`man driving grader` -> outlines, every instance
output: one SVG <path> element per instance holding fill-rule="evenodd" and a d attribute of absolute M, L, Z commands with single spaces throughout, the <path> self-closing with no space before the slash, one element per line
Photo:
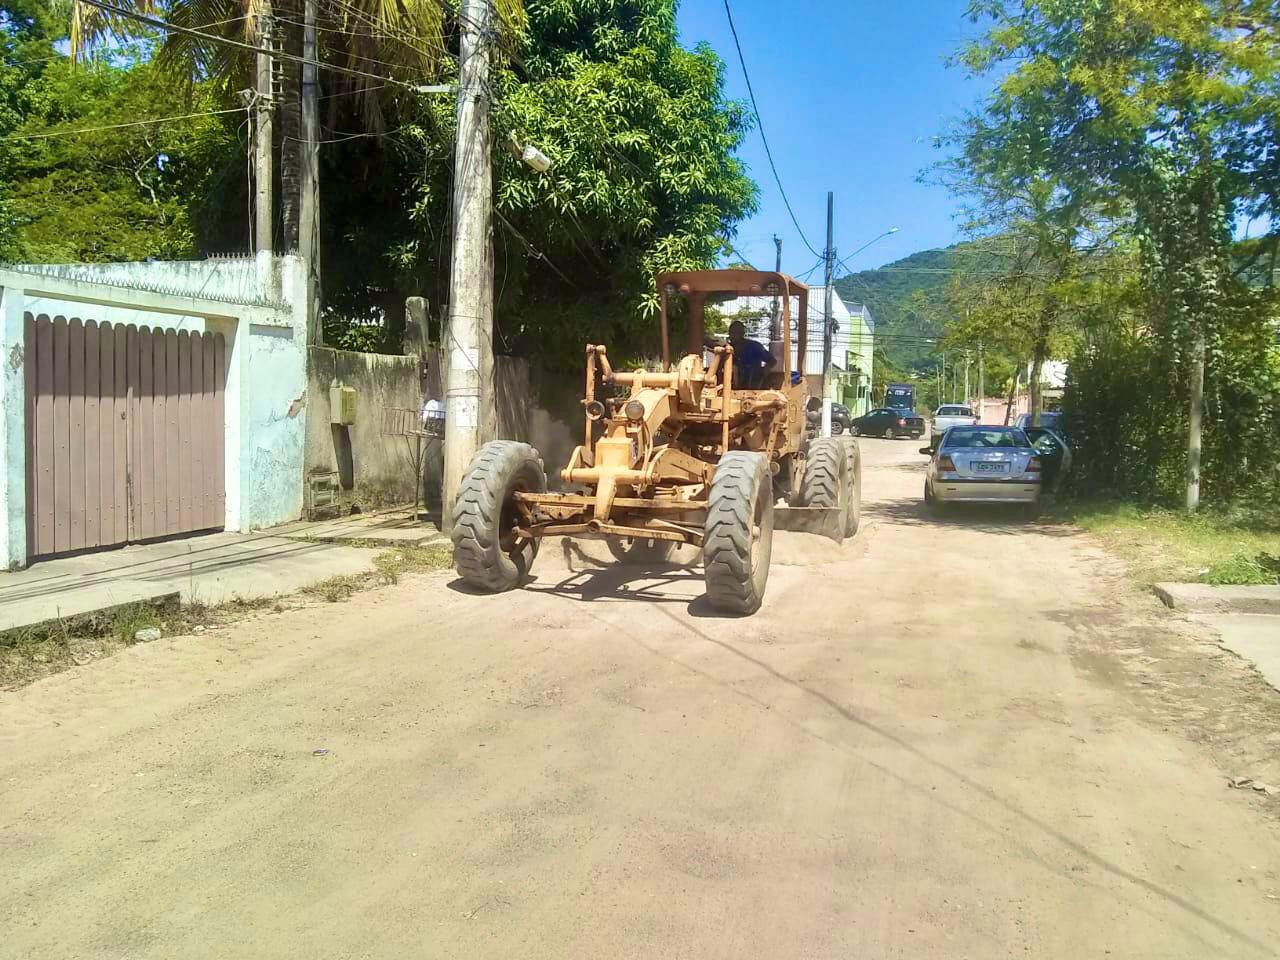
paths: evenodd
<path fill-rule="evenodd" d="M 701 547 L 708 602 L 723 613 L 750 614 L 760 607 L 766 591 L 775 515 L 792 527 L 824 532 L 838 540 L 856 533 L 860 515 L 860 462 L 855 440 L 808 437 L 806 427 L 807 388 L 804 365 L 807 342 L 808 288 L 783 273 L 719 270 L 659 274 L 661 369 L 614 370 L 604 345 L 587 345 L 583 439 L 560 474 L 566 492 L 549 492 L 538 452 L 522 441 L 496 440 L 482 446 L 466 472 L 451 510 L 455 567 L 466 584 L 494 593 L 518 586 L 528 574 L 542 538 L 556 536 L 602 538 L 622 562 L 662 562 L 680 543 Z M 709 362 L 704 361 L 705 305 L 744 296 L 777 298 L 782 315 L 768 347 L 747 338 L 739 321 L 730 326 L 729 341 L 711 348 Z M 677 298 L 686 301 L 687 348 L 672 362 L 670 319 Z M 798 302 L 797 349 L 792 353 L 792 298 Z M 780 497 L 791 506 L 774 510 Z"/>

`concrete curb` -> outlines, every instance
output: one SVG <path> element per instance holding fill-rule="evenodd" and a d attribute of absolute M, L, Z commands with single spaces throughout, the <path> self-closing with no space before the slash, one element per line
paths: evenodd
<path fill-rule="evenodd" d="M 1182 612 L 1256 614 L 1280 615 L 1280 586 L 1217 586 L 1193 583 L 1158 583 L 1153 586 L 1153 591 L 1167 607 Z"/>

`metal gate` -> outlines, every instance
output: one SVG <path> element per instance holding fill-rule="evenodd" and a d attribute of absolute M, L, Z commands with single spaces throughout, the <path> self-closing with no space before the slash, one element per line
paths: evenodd
<path fill-rule="evenodd" d="M 225 516 L 224 441 L 225 342 L 222 335 L 97 322 L 25 313 L 28 553 L 34 558 L 220 528 Z"/>

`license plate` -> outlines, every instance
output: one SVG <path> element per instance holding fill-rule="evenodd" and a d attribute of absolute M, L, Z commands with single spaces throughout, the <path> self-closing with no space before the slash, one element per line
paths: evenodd
<path fill-rule="evenodd" d="M 973 464 L 975 473 L 1004 473 L 1007 469 L 1007 464 L 999 462 L 978 462 Z"/>

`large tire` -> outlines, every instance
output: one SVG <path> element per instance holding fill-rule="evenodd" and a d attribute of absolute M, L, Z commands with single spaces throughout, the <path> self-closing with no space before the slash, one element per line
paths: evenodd
<path fill-rule="evenodd" d="M 861 466 L 860 449 L 856 440 L 848 437 L 843 438 L 848 466 L 848 493 L 845 520 L 844 537 L 849 538 L 854 537 L 860 528 L 861 506 Z"/>
<path fill-rule="evenodd" d="M 707 598 L 713 608 L 723 612 L 742 615 L 754 613 L 762 604 L 769 573 L 773 526 L 773 502 L 772 481 L 767 458 L 763 454 L 735 451 L 722 455 L 713 476 L 704 531 L 703 554 Z"/>
<path fill-rule="evenodd" d="M 800 489 L 800 505 L 832 509 L 841 509 L 846 505 L 849 484 L 848 465 L 845 442 L 832 438 L 815 439 L 809 444 Z"/>
<path fill-rule="evenodd" d="M 513 534 L 516 517 L 514 492 L 545 492 L 546 482 L 543 464 L 536 450 L 528 444 L 515 441 L 499 440 L 485 444 L 468 467 L 453 507 L 451 537 L 454 547 L 454 564 L 459 575 L 470 587 L 493 593 L 509 590 L 520 584 L 528 574 L 538 549 L 538 541 L 518 539 Z"/>
<path fill-rule="evenodd" d="M 668 563 L 676 545 L 674 541 L 658 539 L 608 537 L 607 542 L 608 548 L 617 561 L 623 564 L 641 566 L 657 565 Z"/>

